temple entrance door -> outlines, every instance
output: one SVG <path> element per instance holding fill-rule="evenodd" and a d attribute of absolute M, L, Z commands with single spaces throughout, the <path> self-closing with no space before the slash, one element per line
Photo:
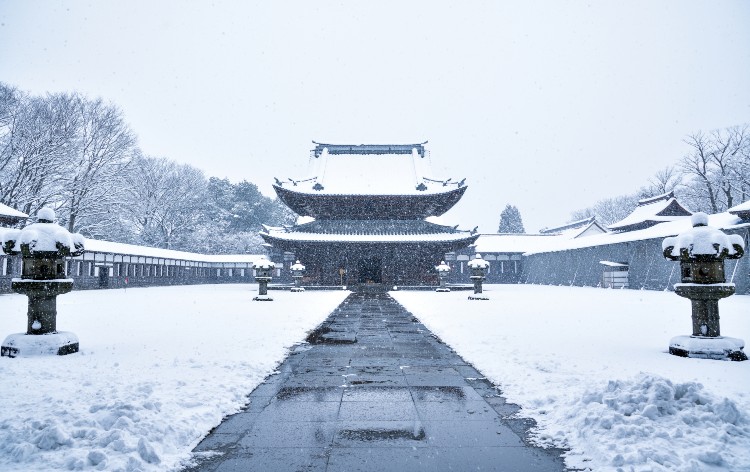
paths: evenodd
<path fill-rule="evenodd" d="M 359 283 L 382 283 L 382 259 L 377 257 L 372 257 L 358 260 L 358 265 Z"/>

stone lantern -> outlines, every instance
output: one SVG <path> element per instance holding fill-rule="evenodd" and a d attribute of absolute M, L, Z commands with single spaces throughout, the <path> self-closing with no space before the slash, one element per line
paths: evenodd
<path fill-rule="evenodd" d="M 79 234 L 71 234 L 64 228 L 54 223 L 55 213 L 51 208 L 42 208 L 37 215 L 37 222 L 27 226 L 21 230 L 14 230 L 7 232 L 2 241 L 4 253 L 13 255 L 22 254 L 22 278 L 14 278 L 10 286 L 15 293 L 28 295 L 27 328 L 26 333 L 11 334 L 4 340 L 0 349 L 0 355 L 12 357 L 30 355 L 63 355 L 79 352 L 79 341 L 74 333 L 57 331 L 56 320 L 56 296 L 72 291 L 73 280 L 66 277 L 65 257 L 81 255 L 84 250 L 83 237 Z"/>
<path fill-rule="evenodd" d="M 449 265 L 448 265 L 443 261 L 441 261 L 440 265 L 436 266 L 436 269 L 438 273 L 439 281 L 439 286 L 436 290 L 436 292 L 450 292 L 450 289 L 446 285 L 446 279 L 451 269 Z"/>
<path fill-rule="evenodd" d="M 486 296 L 482 295 L 482 283 L 486 276 L 489 266 L 489 262 L 483 259 L 480 254 L 477 253 L 474 258 L 467 264 L 471 272 L 470 278 L 474 284 L 474 295 L 467 297 L 471 300 L 489 300 Z"/>
<path fill-rule="evenodd" d="M 264 256 L 263 256 L 254 264 L 255 272 L 256 270 L 255 279 L 259 286 L 258 295 L 252 299 L 255 301 L 274 301 L 267 293 L 268 284 L 272 279 L 272 272 L 275 267 L 275 264 Z"/>
<path fill-rule="evenodd" d="M 305 269 L 305 266 L 301 264 L 298 259 L 290 268 L 294 282 L 295 286 L 290 290 L 293 292 L 303 292 L 305 289 L 301 287 L 301 283 Z"/>
<path fill-rule="evenodd" d="M 695 213 L 691 219 L 693 228 L 674 237 L 666 238 L 662 244 L 664 257 L 670 260 L 680 262 L 681 283 L 675 284 L 675 293 L 680 296 L 692 300 L 692 336 L 678 336 L 671 339 L 669 350 L 670 354 L 687 357 L 740 360 L 747 360 L 747 355 L 743 352 L 744 340 L 721 336 L 718 301 L 735 293 L 735 284 L 726 282 L 724 267 L 724 259 L 739 259 L 744 253 L 744 241 L 739 235 L 728 235 L 717 229 L 707 226 L 708 218 L 705 213 Z"/>

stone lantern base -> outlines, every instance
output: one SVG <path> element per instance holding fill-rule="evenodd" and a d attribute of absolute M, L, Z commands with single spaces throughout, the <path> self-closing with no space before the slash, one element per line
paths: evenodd
<path fill-rule="evenodd" d="M 721 336 L 715 337 L 691 336 L 676 336 L 670 340 L 669 353 L 673 355 L 684 357 L 725 360 L 741 361 L 749 359 L 743 350 L 745 342 L 741 339 Z"/>
<path fill-rule="evenodd" d="M 65 355 L 75 353 L 79 351 L 79 341 L 76 335 L 70 332 L 53 332 L 53 333 L 33 335 L 33 334 L 18 333 L 7 336 L 0 348 L 0 355 L 10 357 L 21 357 L 44 355 Z"/>

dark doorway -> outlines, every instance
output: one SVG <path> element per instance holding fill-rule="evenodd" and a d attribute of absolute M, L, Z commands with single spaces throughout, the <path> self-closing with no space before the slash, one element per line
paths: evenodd
<path fill-rule="evenodd" d="M 105 266 L 101 266 L 103 267 L 99 267 L 99 288 L 108 288 L 109 284 L 109 268 Z"/>
<path fill-rule="evenodd" d="M 358 265 L 359 283 L 382 283 L 382 262 L 381 258 L 373 257 L 371 258 L 359 259 Z"/>

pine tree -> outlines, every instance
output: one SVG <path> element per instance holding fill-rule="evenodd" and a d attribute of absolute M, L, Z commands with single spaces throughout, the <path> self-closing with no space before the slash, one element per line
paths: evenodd
<path fill-rule="evenodd" d="M 515 206 L 508 204 L 501 213 L 498 231 L 500 233 L 523 233 L 525 232 L 519 210 Z"/>

